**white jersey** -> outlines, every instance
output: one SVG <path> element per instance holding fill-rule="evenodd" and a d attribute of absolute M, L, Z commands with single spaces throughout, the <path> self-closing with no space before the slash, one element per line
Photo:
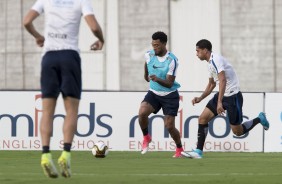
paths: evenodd
<path fill-rule="evenodd" d="M 217 84 L 219 83 L 218 78 L 218 74 L 223 71 L 225 72 L 226 82 L 226 87 L 225 91 L 224 96 L 230 96 L 236 94 L 240 91 L 239 81 L 235 72 L 232 65 L 222 56 L 218 54 L 212 52 L 210 58 L 208 62 L 208 69 L 211 79 L 212 77 Z"/>
<path fill-rule="evenodd" d="M 40 14 L 45 13 L 45 28 L 44 35 L 45 39 L 44 46 L 44 50 L 43 48 L 44 53 L 55 50 L 74 50 L 79 52 L 78 43 L 78 36 L 81 18 L 82 14 L 84 16 L 91 14 L 94 14 L 91 4 L 89 0 L 37 0 L 35 4 L 31 8 Z"/>

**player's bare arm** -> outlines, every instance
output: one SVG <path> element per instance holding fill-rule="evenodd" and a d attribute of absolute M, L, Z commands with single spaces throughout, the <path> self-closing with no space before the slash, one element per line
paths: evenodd
<path fill-rule="evenodd" d="M 225 73 L 226 72 L 222 71 L 218 74 L 219 86 L 219 93 L 218 98 L 217 109 L 217 113 L 223 115 L 225 111 L 222 104 L 222 100 L 225 92 L 226 86 L 226 80 Z"/>
<path fill-rule="evenodd" d="M 192 101 L 192 105 L 193 105 L 200 102 L 205 98 L 212 92 L 216 85 L 216 84 L 213 78 L 209 78 L 209 82 L 206 88 L 200 97 L 194 97 L 194 99 Z"/>
<path fill-rule="evenodd" d="M 148 71 L 147 64 L 145 61 L 144 68 L 144 78 L 148 83 L 150 81 Z"/>
<path fill-rule="evenodd" d="M 33 20 L 35 20 L 39 15 L 39 13 L 33 10 L 30 10 L 24 18 L 23 20 L 23 24 L 27 31 L 35 38 L 36 42 L 39 47 L 43 47 L 44 43 L 44 36 L 41 35 L 35 28 L 33 24 Z"/>
<path fill-rule="evenodd" d="M 89 15 L 85 16 L 85 19 L 92 32 L 98 39 L 98 40 L 93 43 L 90 48 L 92 50 L 101 50 L 103 47 L 104 43 L 104 39 L 101 27 L 100 26 L 94 15 Z"/>
<path fill-rule="evenodd" d="M 172 87 L 175 80 L 175 76 L 171 75 L 167 75 L 165 80 L 162 79 L 157 77 L 156 75 L 152 75 L 150 76 L 149 76 L 152 81 L 156 82 L 165 87 L 170 88 Z"/>

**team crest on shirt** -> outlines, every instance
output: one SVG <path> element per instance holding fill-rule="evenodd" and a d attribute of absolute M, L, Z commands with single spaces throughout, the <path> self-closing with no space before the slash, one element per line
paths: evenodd
<path fill-rule="evenodd" d="M 167 60 L 170 62 L 173 60 L 172 58 L 168 56 L 166 59 Z"/>
<path fill-rule="evenodd" d="M 56 7 L 67 7 L 65 8 L 72 7 L 74 5 L 74 1 L 72 0 L 52 0 L 52 5 Z"/>

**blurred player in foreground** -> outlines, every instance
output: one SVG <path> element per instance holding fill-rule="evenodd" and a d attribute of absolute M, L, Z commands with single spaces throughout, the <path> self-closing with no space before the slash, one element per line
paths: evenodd
<path fill-rule="evenodd" d="M 212 45 L 210 41 L 204 39 L 197 42 L 196 47 L 197 56 L 200 60 L 204 60 L 208 62 L 208 68 L 210 76 L 208 85 L 203 93 L 200 97 L 195 97 L 192 101 L 193 105 L 200 102 L 211 93 L 218 82 L 219 90 L 214 96 L 208 103 L 200 116 L 198 120 L 198 136 L 197 149 L 190 152 L 182 152 L 181 154 L 186 157 L 191 158 L 198 158 L 198 159 L 203 157 L 203 149 L 205 141 L 208 131 L 208 122 L 218 115 L 224 115 L 226 109 L 227 113 L 227 116 L 229 120 L 231 128 L 233 132 L 236 136 L 241 136 L 253 129 L 256 125 L 260 123 L 266 131 L 269 129 L 269 123 L 264 113 L 263 112 L 259 113 L 258 117 L 252 120 L 247 121 L 242 124 L 243 118 L 242 108 L 243 104 L 243 97 L 240 91 L 239 81 L 235 72 L 232 66 L 225 58 L 218 54 L 212 52 Z"/>
<path fill-rule="evenodd" d="M 57 99 L 60 93 L 62 93 L 66 114 L 63 125 L 64 143 L 63 151 L 58 160 L 58 162 L 62 176 L 67 178 L 71 176 L 71 154 L 70 152 L 74 134 L 77 128 L 77 120 L 79 103 L 82 89 L 81 72 L 81 62 L 78 45 L 78 36 L 81 18 L 83 16 L 91 30 L 98 40 L 91 45 L 91 50 L 101 50 L 103 46 L 104 42 L 102 31 L 94 15 L 90 0 L 72 0 L 64 1 L 44 0 L 37 0 L 25 17 L 23 23 L 27 31 L 34 37 L 36 42 L 39 47 L 43 47 L 43 56 L 41 66 L 41 80 L 42 106 L 43 112 L 40 129 L 42 142 L 42 148 L 41 165 L 45 174 L 49 177 L 54 178 L 58 178 L 58 173 L 54 165 L 50 151 L 50 139 L 53 129 L 53 120 Z M 45 13 L 45 31 L 44 36 L 37 31 L 33 25 L 33 21 L 42 13 Z"/>
<path fill-rule="evenodd" d="M 145 54 L 144 77 L 146 81 L 150 83 L 150 88 L 140 106 L 139 113 L 139 122 L 144 138 L 143 137 L 142 152 L 140 153 L 144 154 L 148 151 L 151 140 L 151 136 L 148 132 L 148 116 L 152 113 L 156 113 L 162 108 L 164 116 L 164 124 L 176 144 L 176 151 L 173 157 L 182 157 L 181 153 L 183 150 L 179 132 L 175 126 L 175 116 L 177 116 L 179 105 L 179 94 L 177 89 L 181 86 L 175 81 L 178 64 L 178 60 L 175 55 L 167 51 L 166 45 L 167 41 L 167 35 L 162 32 L 157 32 L 152 35 L 152 44 L 153 50 L 149 51 Z"/>

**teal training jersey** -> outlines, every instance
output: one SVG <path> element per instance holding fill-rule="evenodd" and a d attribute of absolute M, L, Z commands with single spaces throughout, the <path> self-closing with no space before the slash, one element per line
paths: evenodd
<path fill-rule="evenodd" d="M 149 76 L 152 75 L 156 75 L 157 77 L 162 79 L 165 80 L 167 75 L 171 75 L 176 76 L 176 70 L 178 66 L 178 60 L 175 55 L 169 52 L 164 56 L 166 57 L 164 61 L 159 61 L 158 57 L 155 54 L 154 50 L 151 50 L 146 53 L 148 56 L 147 65 Z M 177 90 L 180 86 L 180 84 L 175 81 L 174 82 L 173 86 L 170 88 L 165 87 L 154 81 L 150 80 L 150 88 L 155 91 L 160 92 L 172 92 Z"/>

